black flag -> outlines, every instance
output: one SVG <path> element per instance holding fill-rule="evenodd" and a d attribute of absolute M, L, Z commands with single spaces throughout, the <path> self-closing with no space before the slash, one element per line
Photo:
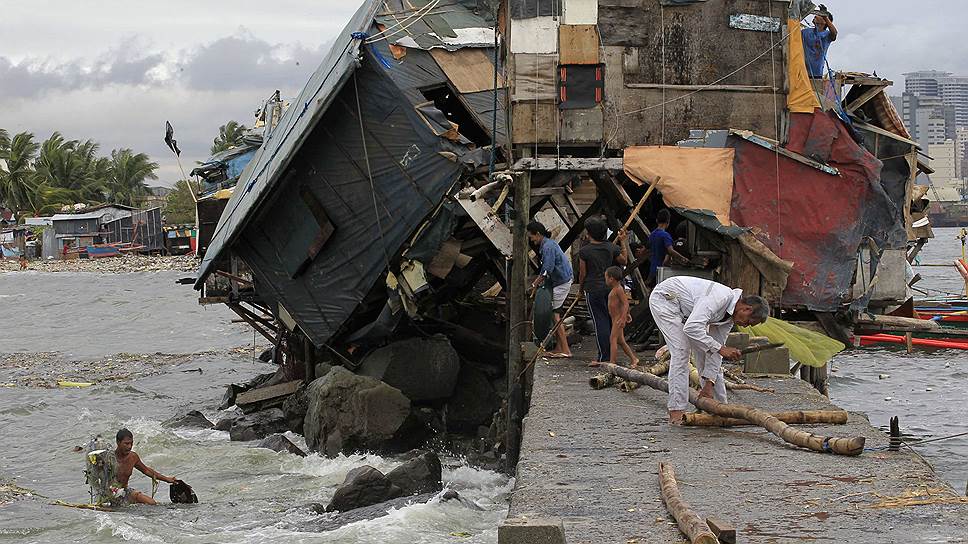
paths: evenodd
<path fill-rule="evenodd" d="M 180 150 L 177 145 L 177 141 L 173 138 L 173 128 L 170 122 L 166 121 L 166 129 L 165 142 L 170 149 L 177 155 L 175 156 L 180 156 Z"/>

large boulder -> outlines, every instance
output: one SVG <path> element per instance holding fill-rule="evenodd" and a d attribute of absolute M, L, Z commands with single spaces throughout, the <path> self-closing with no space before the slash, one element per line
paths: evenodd
<path fill-rule="evenodd" d="M 300 387 L 296 392 L 291 395 L 283 402 L 282 407 L 289 430 L 298 434 L 303 434 L 303 425 L 305 416 L 308 409 L 308 398 L 305 387 Z"/>
<path fill-rule="evenodd" d="M 343 484 L 338 487 L 331 501 L 325 510 L 329 512 L 337 511 L 342 512 L 383 502 L 401 496 L 402 491 L 389 480 L 381 471 L 367 465 L 352 469 L 345 478 Z"/>
<path fill-rule="evenodd" d="M 475 434 L 480 425 L 490 425 L 494 413 L 500 409 L 501 401 L 486 373 L 466 363 L 461 370 L 454 393 L 447 405 L 446 419 L 448 431 L 469 434 Z"/>
<path fill-rule="evenodd" d="M 268 410 L 245 415 L 234 420 L 229 431 L 231 441 L 249 441 L 261 439 L 272 434 L 283 433 L 288 429 L 284 415 L 281 409 L 273 408 Z"/>
<path fill-rule="evenodd" d="M 397 389 L 370 377 L 357 375 L 342 367 L 334 367 L 327 375 L 312 382 L 307 389 L 308 404 L 303 427 L 304 435 L 311 450 L 320 452 L 332 457 L 340 453 L 351 453 L 362 450 L 383 451 L 393 449 L 394 440 L 401 438 L 397 435 L 410 414 L 410 400 Z"/>
<path fill-rule="evenodd" d="M 413 495 L 440 491 L 442 487 L 442 466 L 439 458 L 434 452 L 421 452 L 386 474 L 387 478 L 400 489 L 403 495 Z"/>
<path fill-rule="evenodd" d="M 394 342 L 369 354 L 362 362 L 357 374 L 372 377 L 400 390 L 409 399 L 416 402 L 443 399 L 450 397 L 457 382 L 460 366 L 460 358 L 447 337 L 438 334 L 427 338 L 416 338 Z"/>
<path fill-rule="evenodd" d="M 282 434 L 274 434 L 267 437 L 260 442 L 257 447 L 269 449 L 278 452 L 287 452 L 301 457 L 305 457 L 308 455 L 303 451 L 284 435 Z"/>
<path fill-rule="evenodd" d="M 409 505 L 427 503 L 436 497 L 438 493 L 426 493 L 420 495 L 400 497 L 372 505 L 359 508 L 346 512 L 335 513 L 303 523 L 300 529 L 317 533 L 331 531 L 352 523 L 380 518 L 386 516 L 390 510 L 402 508 Z M 461 498 L 456 492 L 450 490 L 440 495 L 439 503 L 456 500 L 471 508 L 482 510 L 472 501 Z M 325 507 L 319 504 L 312 504 L 308 509 L 315 514 L 322 514 L 326 512 Z"/>
<path fill-rule="evenodd" d="M 199 411 L 195 410 L 189 411 L 172 417 L 162 423 L 163 426 L 171 428 L 190 428 L 211 429 L 214 425 L 206 416 Z"/>

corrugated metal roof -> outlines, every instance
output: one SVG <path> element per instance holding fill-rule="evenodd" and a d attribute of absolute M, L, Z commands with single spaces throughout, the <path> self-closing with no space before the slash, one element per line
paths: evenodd
<path fill-rule="evenodd" d="M 341 87 L 355 68 L 361 42 L 351 36 L 355 32 L 364 32 L 368 30 L 381 3 L 375 0 L 366 0 L 337 38 L 331 50 L 290 107 L 285 113 L 276 129 L 259 150 L 252 162 L 240 178 L 235 191 L 219 221 L 211 243 L 200 266 L 196 288 L 200 288 L 215 261 L 219 259 L 251 216 L 251 212 L 267 195 L 285 170 L 294 154 L 300 147 Z"/>

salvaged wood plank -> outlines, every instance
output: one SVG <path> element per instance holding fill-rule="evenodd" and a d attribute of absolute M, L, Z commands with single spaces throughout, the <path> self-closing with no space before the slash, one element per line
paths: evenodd
<path fill-rule="evenodd" d="M 500 219 L 484 199 L 472 200 L 458 196 L 456 200 L 499 252 L 506 258 L 510 258 L 512 254 L 512 236 L 509 227 L 504 223 Z"/>
<path fill-rule="evenodd" d="M 585 109 L 571 109 L 562 111 L 560 138 L 561 142 L 578 143 L 591 143 L 600 144 L 604 133 L 604 113 L 600 107 Z"/>
<path fill-rule="evenodd" d="M 724 520 L 717 518 L 710 517 L 706 519 L 706 523 L 710 529 L 717 538 L 720 543 L 725 544 L 736 544 L 737 532 L 735 526 Z"/>
<path fill-rule="evenodd" d="M 533 54 L 521 53 L 513 55 L 513 71 L 514 75 L 512 93 L 512 101 L 516 102 L 523 101 L 552 101 L 557 99 L 557 78 L 558 56 L 554 54 Z"/>
<path fill-rule="evenodd" d="M 580 171 L 613 170 L 619 171 L 624 170 L 623 158 L 564 158 L 542 157 L 540 158 L 523 158 L 514 163 L 513 170 L 563 170 Z"/>
<path fill-rule="evenodd" d="M 936 321 L 885 315 L 876 315 L 872 317 L 864 316 L 856 318 L 855 323 L 858 328 L 869 330 L 895 330 L 903 332 L 907 331 L 916 332 L 927 332 L 939 330 L 940 326 Z"/>
<path fill-rule="evenodd" d="M 699 397 L 698 392 L 690 389 L 689 402 L 704 411 L 725 417 L 745 419 L 767 430 L 786 442 L 812 451 L 850 456 L 857 456 L 863 452 L 866 439 L 862 436 L 843 438 L 821 436 L 795 429 L 780 421 L 771 414 L 750 406 L 721 403 L 711 398 Z M 630 381 L 634 381 L 668 393 L 668 383 L 659 377 L 605 362 L 601 367 L 603 371 L 611 373 Z"/>
<path fill-rule="evenodd" d="M 542 143 L 552 143 L 556 141 L 559 120 L 557 106 L 552 102 L 516 102 L 512 104 L 512 143 L 517 144 Z M 555 168 L 543 168 L 547 170 L 555 170 Z"/>
<path fill-rule="evenodd" d="M 242 406 L 265 402 L 282 397 L 287 397 L 297 391 L 303 380 L 294 380 L 291 381 L 267 387 L 259 388 L 239 394 L 236 399 L 236 405 Z"/>
<path fill-rule="evenodd" d="M 559 49 L 560 63 L 566 65 L 599 64 L 600 60 L 599 48 L 600 42 L 598 30 L 596 24 L 586 25 L 560 25 L 559 30 Z"/>
<path fill-rule="evenodd" d="M 674 469 L 671 464 L 660 462 L 659 469 L 660 492 L 662 499 L 668 510 L 676 520 L 678 527 L 689 539 L 692 544 L 717 544 L 718 540 L 709 527 L 691 508 L 689 504 L 682 498 L 676 481 Z"/>
<path fill-rule="evenodd" d="M 441 48 L 434 48 L 429 51 L 434 59 L 459 93 L 471 93 L 490 90 L 494 89 L 494 68 L 493 59 L 488 56 L 485 49 L 479 48 L 462 48 L 452 52 Z M 498 72 L 498 89 L 505 86 L 503 75 Z"/>

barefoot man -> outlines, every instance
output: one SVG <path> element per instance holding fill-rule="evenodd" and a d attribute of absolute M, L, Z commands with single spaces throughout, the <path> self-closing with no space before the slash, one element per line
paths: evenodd
<path fill-rule="evenodd" d="M 137 453 L 132 451 L 133 443 L 133 434 L 127 428 L 123 428 L 116 434 L 117 446 L 115 453 L 118 464 L 116 475 L 116 486 L 124 490 L 124 497 L 127 502 L 154 505 L 158 504 L 153 498 L 128 487 L 130 477 L 135 468 L 147 476 L 171 484 L 177 482 L 175 478 L 165 476 L 144 464 Z"/>
<path fill-rule="evenodd" d="M 616 364 L 618 347 L 630 358 L 630 368 L 635 369 L 639 365 L 639 360 L 635 353 L 627 344 L 624 333 L 625 326 L 631 322 L 630 305 L 624 288 L 623 281 L 624 274 L 622 268 L 616 266 L 612 266 L 605 270 L 605 282 L 609 289 L 608 302 L 608 309 L 611 320 L 610 347 L 610 363 Z"/>
<path fill-rule="evenodd" d="M 743 292 L 712 281 L 694 277 L 678 276 L 662 281 L 652 292 L 649 302 L 654 319 L 666 342 L 671 356 L 668 378 L 669 392 L 668 406 L 670 423 L 679 425 L 689 404 L 689 366 L 690 352 L 694 353 L 702 387 L 699 396 L 714 398 L 721 403 L 726 403 L 726 391 L 722 365 L 723 359 L 737 360 L 742 356 L 739 350 L 724 345 L 733 326 L 748 326 L 763 323 L 770 314 L 770 306 L 764 298 L 754 295 L 744 296 Z"/>
<path fill-rule="evenodd" d="M 555 324 L 556 349 L 546 354 L 549 358 L 568 358 L 572 356 L 568 343 L 566 331 L 564 325 L 561 321 L 564 317 L 562 309 L 565 301 L 570 292 L 573 281 L 573 270 L 568 258 L 543 224 L 533 220 L 527 227 L 528 236 L 532 244 L 536 247 L 541 259 L 541 268 L 537 277 L 532 284 L 532 289 L 536 289 L 548 283 L 552 290 L 552 308 Z"/>

